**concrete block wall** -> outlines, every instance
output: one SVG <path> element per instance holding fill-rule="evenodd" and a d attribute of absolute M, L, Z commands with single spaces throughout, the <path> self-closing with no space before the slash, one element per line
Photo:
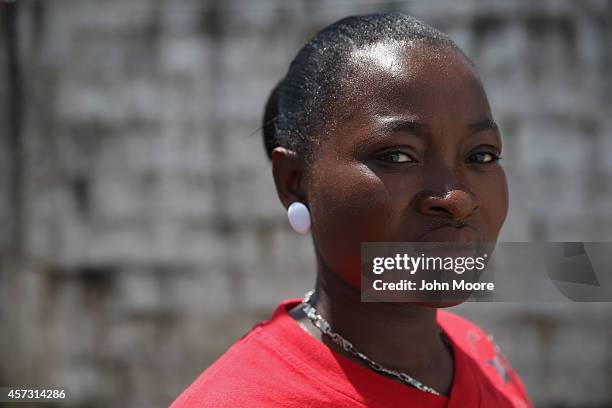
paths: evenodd
<path fill-rule="evenodd" d="M 257 1 L 135 1 L 19 0 L 10 7 L 16 8 L 16 50 L 12 58 L 5 40 L 0 51 L 0 76 L 12 80 L 8 62 L 15 57 L 19 63 L 21 101 L 17 118 L 0 109 L 0 209 L 2 253 L 0 268 L 0 338 L 0 384 L 62 384 L 72 392 L 72 406 L 164 406 L 254 323 L 268 316 L 279 299 L 299 296 L 314 283 L 314 257 L 309 239 L 291 233 L 277 197 L 258 131 L 265 100 L 302 44 L 320 28 L 346 15 L 381 10 L 397 10 L 414 14 L 451 35 L 477 65 L 504 136 L 504 163 L 510 183 L 511 209 L 501 241 L 556 240 L 612 241 L 612 69 L 612 6 L 606 1 L 451 1 L 433 2 Z M 541 407 L 607 406 L 612 403 L 612 305 L 603 304 L 467 304 L 456 309 L 492 332 Z M 0 81 L 0 97 L 6 106 L 16 101 L 6 80 Z M 11 123 L 18 123 L 21 156 L 15 155 Z M 19 235 L 22 244 L 19 252 L 11 245 Z"/>

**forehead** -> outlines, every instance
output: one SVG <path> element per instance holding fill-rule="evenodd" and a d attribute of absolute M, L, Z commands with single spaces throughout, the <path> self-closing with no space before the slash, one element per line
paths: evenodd
<path fill-rule="evenodd" d="M 358 117 L 365 118 L 373 114 L 397 114 L 418 116 L 421 120 L 434 122 L 442 120 L 463 121 L 473 121 L 490 114 L 488 102 L 480 81 L 472 66 L 460 52 L 448 46 L 438 46 L 416 41 L 391 41 L 377 43 L 353 50 L 350 55 L 340 88 L 339 111 L 344 114 L 343 118 Z"/>

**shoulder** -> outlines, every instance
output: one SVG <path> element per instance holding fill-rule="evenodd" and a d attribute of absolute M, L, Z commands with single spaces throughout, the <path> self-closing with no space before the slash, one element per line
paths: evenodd
<path fill-rule="evenodd" d="M 289 335 L 286 328 L 287 307 L 296 301 L 288 300 L 280 304 L 269 319 L 256 324 L 238 340 L 220 357 L 202 373 L 193 382 L 174 402 L 170 407 L 175 408 L 214 406 L 214 407 L 291 407 L 300 406 L 297 390 L 303 387 L 304 378 L 299 371 L 299 361 L 294 361 L 289 353 L 283 350 L 280 337 Z"/>
<path fill-rule="evenodd" d="M 517 406 L 530 406 L 525 387 L 522 381 L 511 365 L 509 361 L 495 341 L 492 335 L 469 320 L 454 313 L 444 310 L 438 310 L 438 324 L 451 340 L 454 345 L 455 352 L 460 352 L 464 357 L 472 371 L 487 392 L 495 388 L 513 400 L 518 401 Z M 523 405 L 519 402 L 523 401 Z"/>
<path fill-rule="evenodd" d="M 257 358 L 258 354 L 251 352 L 253 340 L 256 341 L 261 331 L 268 322 L 264 321 L 257 324 L 245 334 L 211 365 L 198 376 L 188 388 L 184 390 L 171 406 L 173 408 L 213 406 L 240 406 L 249 402 L 243 401 L 239 391 L 249 387 L 248 378 L 253 375 L 252 371 L 258 364 Z"/>
<path fill-rule="evenodd" d="M 491 336 L 484 330 L 475 323 L 466 318 L 445 309 L 438 309 L 437 314 L 437 321 L 440 327 L 450 337 L 457 343 L 462 346 L 466 345 L 470 346 L 477 342 L 482 342 L 485 344 L 492 345 L 492 342 L 488 341 Z"/>
<path fill-rule="evenodd" d="M 473 322 L 464 317 L 446 310 L 438 310 L 437 320 L 439 325 L 444 331 L 453 341 L 456 345 L 460 347 L 470 354 L 476 356 L 487 354 L 488 355 L 495 351 L 499 351 L 499 348 L 493 339 L 493 336 Z"/>

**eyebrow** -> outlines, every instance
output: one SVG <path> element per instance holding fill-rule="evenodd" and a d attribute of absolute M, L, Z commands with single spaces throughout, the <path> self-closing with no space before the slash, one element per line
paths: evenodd
<path fill-rule="evenodd" d="M 404 131 L 413 134 L 418 137 L 423 138 L 426 134 L 430 132 L 430 127 L 423 123 L 414 120 L 406 119 L 402 119 L 390 118 L 384 120 L 381 127 L 387 133 L 391 133 L 399 131 Z"/>
<path fill-rule="evenodd" d="M 497 123 L 490 118 L 486 118 L 484 119 L 479 121 L 471 124 L 468 126 L 472 131 L 474 133 L 486 130 L 490 130 L 499 131 L 499 127 L 498 127 Z"/>
<path fill-rule="evenodd" d="M 421 138 L 430 132 L 430 126 L 418 121 L 407 119 L 401 119 L 389 118 L 391 119 L 384 120 L 382 126 L 383 130 L 390 133 L 398 131 L 405 131 L 413 134 Z M 490 118 L 485 118 L 467 126 L 471 133 L 475 133 L 486 130 L 500 131 L 496 122 Z"/>

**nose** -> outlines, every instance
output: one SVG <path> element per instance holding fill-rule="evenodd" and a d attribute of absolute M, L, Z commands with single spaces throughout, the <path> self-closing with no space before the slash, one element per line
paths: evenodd
<path fill-rule="evenodd" d="M 472 213 L 476 211 L 479 205 L 474 195 L 462 189 L 452 189 L 441 195 L 438 195 L 427 192 L 423 193 L 417 204 L 418 209 L 422 214 L 445 218 L 449 219 L 455 222 L 460 222 L 469 217 Z"/>

